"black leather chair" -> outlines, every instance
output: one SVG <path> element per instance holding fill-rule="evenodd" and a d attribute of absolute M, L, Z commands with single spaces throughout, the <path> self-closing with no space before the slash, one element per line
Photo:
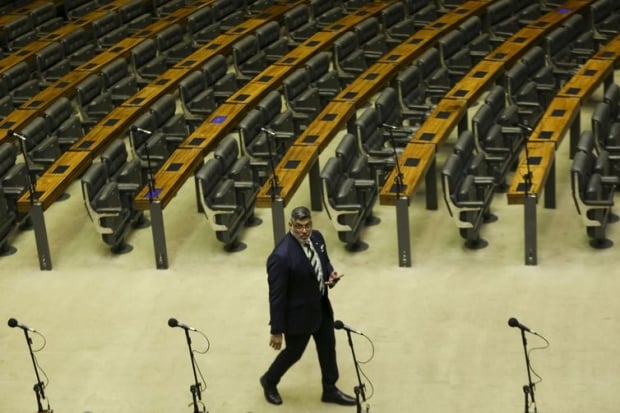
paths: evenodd
<path fill-rule="evenodd" d="M 15 212 L 10 209 L 4 192 L 4 188 L 0 184 L 0 257 L 12 255 L 18 250 L 9 244 L 9 238 L 16 226 L 17 220 L 17 216 Z"/>

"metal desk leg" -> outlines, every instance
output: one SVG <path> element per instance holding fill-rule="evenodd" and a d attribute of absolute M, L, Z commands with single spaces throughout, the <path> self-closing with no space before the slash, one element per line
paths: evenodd
<path fill-rule="evenodd" d="M 168 260 L 165 233 L 163 214 L 161 203 L 159 200 L 153 200 L 150 204 L 150 214 L 153 239 L 155 256 L 156 266 L 157 269 L 168 269 Z"/>
<path fill-rule="evenodd" d="M 537 265 L 537 235 L 536 208 L 537 200 L 535 194 L 528 194 L 524 200 L 524 215 L 525 249 L 525 265 Z"/>
<path fill-rule="evenodd" d="M 30 214 L 32 220 L 35 236 L 40 268 L 42 270 L 52 270 L 52 262 L 49 247 L 42 204 L 37 202 L 31 205 Z"/>
<path fill-rule="evenodd" d="M 317 160 L 312 166 L 309 172 L 309 181 L 311 204 L 311 210 L 316 211 L 322 211 L 322 199 L 321 190 L 322 192 L 319 165 L 319 161 Z"/>
<path fill-rule="evenodd" d="M 410 242 L 409 219 L 409 199 L 405 196 L 400 196 L 396 201 L 396 220 L 397 230 L 398 252 L 399 267 L 411 267 L 411 247 Z"/>
<path fill-rule="evenodd" d="M 433 158 L 425 177 L 426 195 L 426 208 L 429 210 L 437 210 L 438 208 L 437 188 L 436 175 L 436 158 Z"/>
<path fill-rule="evenodd" d="M 276 198 L 272 200 L 272 216 L 274 239 L 274 246 L 278 244 L 283 237 L 285 236 L 286 232 L 285 228 L 284 207 L 284 203 L 282 198 Z"/>
<path fill-rule="evenodd" d="M 556 179 L 555 166 L 555 158 L 551 164 L 545 185 L 544 194 L 544 207 L 550 209 L 556 209 L 556 187 L 555 183 Z"/>

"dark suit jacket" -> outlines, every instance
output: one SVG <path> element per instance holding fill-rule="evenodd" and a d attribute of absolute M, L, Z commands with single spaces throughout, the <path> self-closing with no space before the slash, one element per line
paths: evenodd
<path fill-rule="evenodd" d="M 269 288 L 271 334 L 285 333 L 290 334 L 311 334 L 319 328 L 323 316 L 334 317 L 327 295 L 327 287 L 325 291 L 325 297 L 321 295 L 315 273 L 303 248 L 289 231 L 267 259 L 267 268 Z M 324 238 L 320 232 L 313 230 L 310 238 L 319 257 L 322 266 L 324 279 L 327 280 L 333 269 L 328 256 Z M 327 314 L 322 313 L 326 308 Z"/>

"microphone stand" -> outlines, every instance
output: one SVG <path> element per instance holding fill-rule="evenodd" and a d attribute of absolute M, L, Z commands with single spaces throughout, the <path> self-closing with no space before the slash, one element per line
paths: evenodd
<path fill-rule="evenodd" d="M 260 130 L 266 133 L 267 139 L 268 150 L 270 161 L 270 166 L 272 174 L 270 182 L 270 189 L 272 201 L 274 201 L 278 192 L 279 184 L 279 180 L 276 173 L 274 155 L 272 144 L 272 138 L 276 138 L 276 133 L 268 128 L 262 127 L 261 126 Z"/>
<path fill-rule="evenodd" d="M 155 182 L 153 173 L 152 169 L 152 165 L 150 156 L 150 152 L 148 146 L 148 139 L 144 144 L 144 148 L 147 162 L 147 185 L 149 189 L 149 193 L 148 198 L 150 203 L 152 203 L 155 197 Z M 151 131 L 137 127 L 136 126 L 135 131 L 146 134 L 147 136 L 151 136 L 154 134 Z"/>
<path fill-rule="evenodd" d="M 359 366 L 356 356 L 351 336 L 351 332 L 347 329 L 346 331 L 349 345 L 350 346 L 355 368 L 358 382 L 358 385 L 354 387 L 355 398 L 356 398 L 357 413 L 362 413 L 362 402 L 366 402 L 365 386 L 362 382 L 361 377 Z M 369 410 L 368 406 L 366 406 L 366 412 L 370 411 Z"/>
<path fill-rule="evenodd" d="M 29 157 L 28 158 L 26 145 L 27 137 L 11 130 L 8 131 L 8 136 L 14 136 L 18 139 L 21 152 L 23 157 L 26 170 L 28 177 L 28 185 L 29 197 L 31 205 L 34 204 L 35 190 L 35 178 L 32 173 Z"/>
<path fill-rule="evenodd" d="M 51 413 L 54 411 L 50 409 L 48 400 L 48 404 L 47 409 L 44 409 L 42 405 L 42 400 L 47 399 L 44 392 L 45 384 L 41 381 L 37 365 L 34 354 L 32 348 L 32 341 L 28 333 L 28 329 L 24 329 L 24 333 L 29 350 L 30 355 L 33 365 L 37 382 L 34 384 L 33 389 L 36 395 L 37 405 L 39 413 Z"/>
<path fill-rule="evenodd" d="M 534 390 L 535 390 L 535 386 L 532 381 L 531 372 L 531 367 L 529 357 L 527 350 L 527 341 L 525 335 L 525 330 L 521 329 L 522 342 L 524 350 L 528 380 L 528 384 L 523 386 L 524 398 L 524 413 L 530 413 L 529 408 L 530 400 L 534 407 L 533 413 L 537 413 L 537 409 L 536 404 Z"/>
<path fill-rule="evenodd" d="M 530 187 L 532 183 L 532 175 L 530 167 L 530 161 L 528 148 L 527 143 L 527 139 L 525 142 L 524 148 L 526 159 L 526 164 L 527 172 L 521 177 L 524 179 L 525 187 L 523 196 L 527 198 Z M 530 133 L 534 132 L 532 128 L 525 124 L 518 123 L 517 126 L 522 129 Z"/>
<path fill-rule="evenodd" d="M 192 395 L 192 399 L 194 408 L 193 413 L 201 413 L 201 410 L 199 408 L 199 400 L 202 401 L 201 392 L 201 383 L 199 383 L 197 374 L 196 369 L 196 363 L 191 344 L 191 339 L 189 333 L 189 329 L 185 328 L 185 333 L 188 346 L 193 373 L 194 379 L 194 383 L 190 387 L 190 391 Z"/>
<path fill-rule="evenodd" d="M 395 141 L 393 134 L 393 130 L 397 129 L 397 127 L 393 125 L 383 123 L 382 126 L 389 130 L 389 135 L 390 141 L 392 148 L 393 156 L 397 173 L 395 180 L 396 198 L 400 198 L 403 188 L 403 176 L 401 168 L 400 168 L 398 155 L 396 150 Z"/>

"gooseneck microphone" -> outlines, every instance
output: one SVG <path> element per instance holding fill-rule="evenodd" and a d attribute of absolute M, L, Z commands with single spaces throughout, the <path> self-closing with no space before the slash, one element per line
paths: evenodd
<path fill-rule="evenodd" d="M 174 318 L 170 318 L 168 321 L 168 325 L 173 328 L 175 327 L 179 327 L 184 329 L 187 330 L 193 331 L 197 331 L 196 329 L 192 327 L 182 323 L 180 323 Z"/>
<path fill-rule="evenodd" d="M 512 317 L 508 320 L 508 325 L 511 327 L 517 327 L 522 330 L 525 331 L 529 332 L 532 334 L 538 335 L 537 334 L 537 333 L 526 326 L 520 323 L 516 318 Z"/>
<path fill-rule="evenodd" d="M 264 127 L 260 127 L 260 130 L 268 134 L 268 135 L 275 136 L 277 135 L 276 132 L 269 128 Z"/>
<path fill-rule="evenodd" d="M 134 129 L 134 130 L 148 135 L 152 135 L 153 133 L 152 131 L 148 130 L 135 126 Z"/>
<path fill-rule="evenodd" d="M 23 141 L 26 141 L 27 139 L 25 136 L 18 133 L 17 133 L 11 129 L 10 128 L 7 132 L 7 136 L 11 137 L 14 136 L 19 139 Z"/>
<path fill-rule="evenodd" d="M 363 333 L 345 324 L 340 320 L 336 320 L 334 323 L 334 328 L 337 329 L 343 329 L 346 331 L 348 331 L 356 334 L 363 335 Z"/>
<path fill-rule="evenodd" d="M 17 327 L 29 332 L 35 332 L 37 331 L 21 323 L 17 320 L 13 318 L 10 318 L 8 321 L 8 326 L 12 328 L 13 328 Z"/>

